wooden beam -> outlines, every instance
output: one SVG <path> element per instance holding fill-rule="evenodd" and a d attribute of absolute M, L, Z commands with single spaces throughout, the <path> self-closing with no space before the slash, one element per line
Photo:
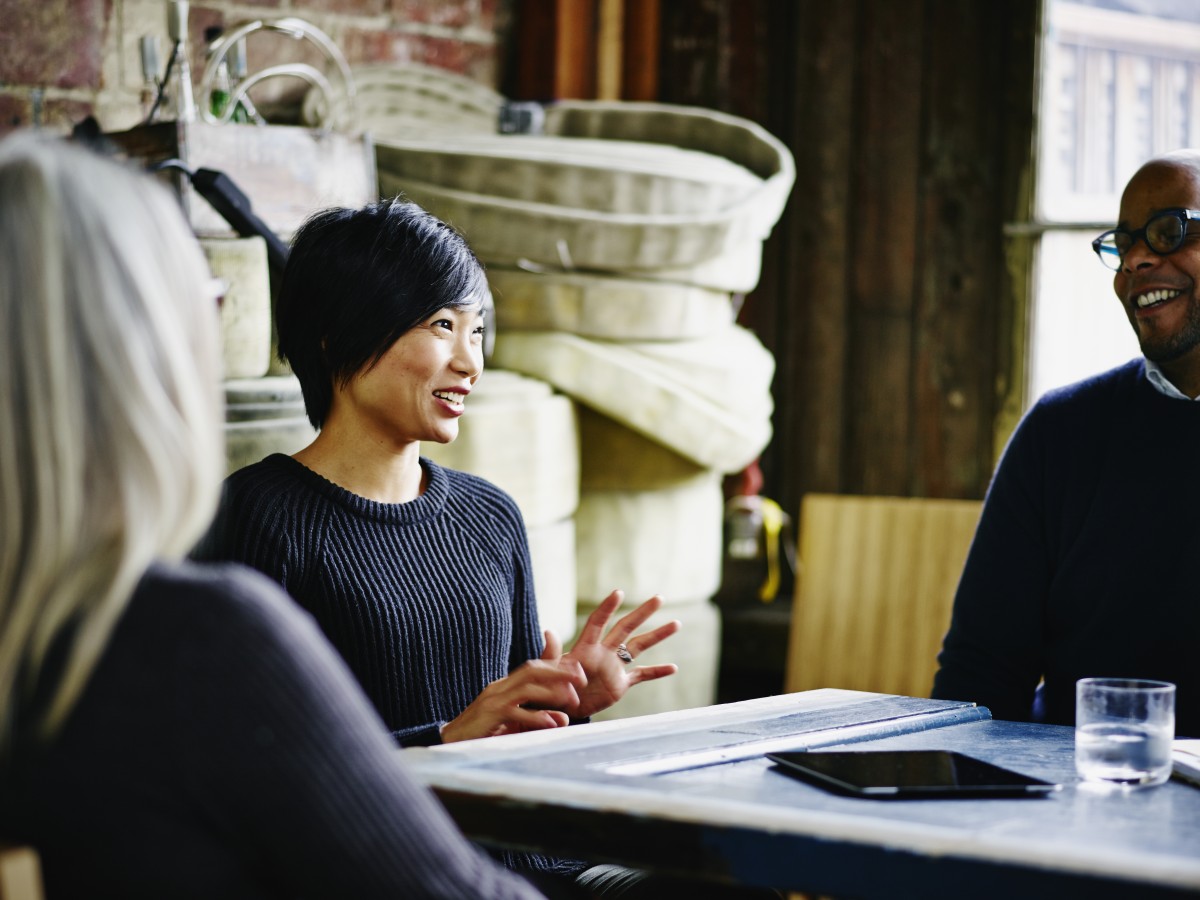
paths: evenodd
<path fill-rule="evenodd" d="M 599 9 L 597 39 L 597 51 L 596 98 L 602 100 L 621 100 L 622 94 L 624 28 L 624 0 L 599 0 Z"/>
<path fill-rule="evenodd" d="M 590 99 L 596 97 L 596 0 L 556 0 L 557 14 L 554 54 L 555 65 L 554 88 L 554 99 Z"/>
<path fill-rule="evenodd" d="M 659 97 L 659 82 L 661 15 L 660 0 L 624 0 L 622 77 L 621 92 L 622 99 L 633 101 L 657 101 Z"/>
<path fill-rule="evenodd" d="M 513 33 L 515 42 L 514 83 L 507 91 L 512 99 L 548 102 L 559 99 L 588 99 L 595 96 L 596 78 L 595 0 L 518 0 L 515 7 Z"/>

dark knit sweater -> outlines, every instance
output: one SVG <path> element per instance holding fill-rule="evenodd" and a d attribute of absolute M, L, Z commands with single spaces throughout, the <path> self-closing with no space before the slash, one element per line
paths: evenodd
<path fill-rule="evenodd" d="M 440 743 L 440 726 L 460 714 L 489 684 L 542 653 L 543 639 L 538 620 L 526 531 L 519 509 L 505 492 L 482 478 L 420 460 L 428 476 L 425 491 L 409 503 L 389 504 L 370 501 L 338 487 L 290 457 L 276 454 L 229 475 L 215 524 L 194 556 L 247 563 L 279 582 L 312 615 L 348 663 L 398 742 L 407 746 Z M 569 874 L 583 870 L 585 863 L 500 851 L 494 855 L 513 868 Z"/>
<path fill-rule="evenodd" d="M 486 480 L 421 460 L 429 479 L 424 493 L 409 503 L 375 503 L 338 487 L 291 458 L 276 454 L 230 475 L 212 532 L 197 556 L 245 562 L 276 580 L 312 615 L 349 664 L 386 723 L 403 745 L 439 743 L 439 726 L 457 716 L 491 683 L 526 661 L 539 656 L 542 649 L 526 535 L 521 514 L 509 496 Z"/>
<path fill-rule="evenodd" d="M 0 833 L 39 849 L 48 899 L 81 898 L 394 898 L 538 897 L 535 890 L 491 862 L 463 839 L 434 797 L 407 775 L 394 743 L 343 663 L 309 618 L 271 582 L 241 566 L 156 565 L 144 577 L 121 618 L 94 673 L 59 735 L 47 749 L 34 743 L 25 724 L 17 730 L 17 750 L 0 777 Z"/>
<path fill-rule="evenodd" d="M 1094 378 L 1048 393 L 1025 415 L 1009 444 L 994 475 L 960 583 L 933 690 L 933 697 L 971 700 L 988 707 L 997 719 L 1027 720 L 1038 679 L 1044 679 L 1046 721 L 1073 724 L 1075 680 L 1089 676 L 1144 677 L 1177 683 L 1177 734 L 1200 736 L 1200 477 L 1200 403 L 1166 397 L 1147 382 L 1141 358 Z"/>

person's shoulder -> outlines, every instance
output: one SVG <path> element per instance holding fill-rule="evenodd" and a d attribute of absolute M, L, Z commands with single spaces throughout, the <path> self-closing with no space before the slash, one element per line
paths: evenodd
<path fill-rule="evenodd" d="M 169 597 L 173 615 L 194 615 L 219 618 L 238 611 L 244 616 L 262 616 L 264 612 L 291 604 L 290 600 L 277 583 L 251 567 L 235 562 L 182 561 L 159 561 L 150 566 L 139 583 L 136 596 L 157 602 Z"/>
<path fill-rule="evenodd" d="M 1110 429 L 1115 422 L 1124 422 L 1124 412 L 1137 395 L 1140 381 L 1144 381 L 1143 361 L 1140 357 L 1119 366 L 1081 380 L 1047 390 L 1023 415 L 1005 451 L 1004 457 L 1017 457 L 1036 448 L 1051 448 L 1049 452 L 1073 451 L 1080 443 L 1099 438 Z"/>
<path fill-rule="evenodd" d="M 1098 408 L 1109 407 L 1133 397 L 1140 382 L 1144 380 L 1144 359 L 1138 357 L 1119 366 L 1075 382 L 1051 389 L 1039 398 L 1031 410 L 1031 414 L 1041 417 L 1067 415 L 1075 412 L 1090 413 Z"/>
<path fill-rule="evenodd" d="M 1026 411 L 1005 448 L 1000 466 L 1006 471 L 1019 469 L 1039 459 L 1053 468 L 1077 464 L 1081 447 L 1095 448 L 1123 431 L 1139 396 L 1153 391 L 1145 381 L 1143 360 L 1139 357 L 1124 364 L 1081 380 L 1048 390 Z M 1093 452 L 1086 458 L 1099 459 Z"/>
<path fill-rule="evenodd" d="M 248 553 L 251 546 L 258 548 L 270 543 L 277 550 L 289 544 L 296 529 L 290 527 L 298 509 L 307 508 L 299 499 L 303 494 L 295 469 L 300 468 L 298 463 L 283 455 L 274 454 L 262 460 L 239 469 L 227 476 L 223 484 L 218 508 L 211 524 L 190 555 L 195 560 L 243 560 L 251 563 Z"/>
<path fill-rule="evenodd" d="M 285 680 L 291 685 L 299 677 L 327 678 L 330 661 L 336 657 L 313 618 L 269 577 L 241 563 L 157 560 L 145 571 L 123 618 L 120 638 L 126 646 L 153 646 L 158 654 L 169 654 L 180 668 L 215 682 L 235 683 L 244 678 L 265 676 L 275 680 L 277 672 L 290 672 Z"/>
<path fill-rule="evenodd" d="M 432 481 L 442 481 L 446 486 L 446 507 L 450 510 L 495 516 L 522 521 L 521 512 L 515 500 L 507 491 L 486 478 L 475 474 L 441 466 L 423 457 L 422 463 L 428 467 Z"/>
<path fill-rule="evenodd" d="M 482 476 L 461 470 L 447 468 L 425 458 L 422 463 L 427 466 L 432 478 L 443 477 L 452 496 L 468 497 L 487 500 L 505 505 L 516 505 L 508 492 L 493 482 Z"/>
<path fill-rule="evenodd" d="M 151 565 L 144 574 L 135 592 L 130 611 L 139 632 L 156 634 L 179 633 L 181 645 L 190 647 L 223 646 L 257 647 L 262 652 L 269 645 L 310 640 L 315 627 L 310 617 L 277 582 L 249 566 L 236 562 L 160 561 Z"/>
<path fill-rule="evenodd" d="M 218 525 L 220 531 L 240 533 L 249 526 L 258 532 L 265 528 L 283 528 L 291 532 L 297 521 L 310 521 L 324 516 L 334 504 L 341 490 L 289 456 L 273 454 L 260 461 L 237 470 L 226 477 L 222 489 Z"/>
<path fill-rule="evenodd" d="M 297 483 L 300 466 L 289 457 L 278 453 L 270 455 L 259 461 L 237 469 L 226 477 L 224 483 L 224 497 L 231 500 L 244 500 L 245 498 L 291 492 Z"/>

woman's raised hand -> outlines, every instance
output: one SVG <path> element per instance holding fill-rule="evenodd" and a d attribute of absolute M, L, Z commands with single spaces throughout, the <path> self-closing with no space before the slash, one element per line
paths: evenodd
<path fill-rule="evenodd" d="M 618 620 L 605 635 L 605 630 L 611 617 L 621 605 L 624 596 L 622 591 L 615 590 L 591 613 L 571 649 L 560 661 L 560 665 L 574 663 L 579 665 L 587 680 L 578 693 L 578 706 L 568 709 L 572 716 L 579 718 L 591 716 L 613 705 L 634 685 L 674 674 L 678 670 L 675 664 L 628 667 L 630 662 L 642 653 L 679 631 L 681 624 L 676 619 L 641 634 L 633 633 L 663 605 L 662 597 L 655 595 Z"/>

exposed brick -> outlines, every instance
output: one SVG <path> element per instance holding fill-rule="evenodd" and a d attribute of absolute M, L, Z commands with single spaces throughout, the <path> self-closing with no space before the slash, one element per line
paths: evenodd
<path fill-rule="evenodd" d="M 408 63 L 417 61 L 418 49 L 418 38 L 412 34 L 395 30 L 379 30 L 347 29 L 344 33 L 341 48 L 351 66 L 384 63 Z"/>
<path fill-rule="evenodd" d="M 471 0 L 391 0 L 391 10 L 393 17 L 397 22 L 407 24 L 419 23 L 450 28 L 461 28 L 474 24 L 477 4 Z"/>
<path fill-rule="evenodd" d="M 349 29 L 344 34 L 342 48 L 352 66 L 385 63 L 415 63 L 433 66 L 468 76 L 488 86 L 494 86 L 496 60 L 494 45 L 418 35 L 395 29 L 384 31 Z"/>
<path fill-rule="evenodd" d="M 247 69 L 251 75 L 267 67 L 292 63 L 304 63 L 325 74 L 330 81 L 336 84 L 338 77 L 335 67 L 318 46 L 306 39 L 298 40 L 279 33 L 262 30 L 246 37 Z M 294 121 L 298 108 L 310 86 L 307 81 L 291 76 L 277 76 L 259 83 L 250 89 L 250 97 L 269 122 Z"/>
<path fill-rule="evenodd" d="M 497 26 L 497 18 L 500 13 L 500 0 L 478 0 L 479 14 L 475 26 L 484 31 L 493 32 Z M 511 16 L 511 10 L 507 10 L 507 15 Z"/>
<path fill-rule="evenodd" d="M 144 120 L 147 110 L 139 95 L 131 92 L 102 92 L 97 96 L 94 114 L 105 131 L 112 132 L 124 131 L 133 128 Z"/>
<path fill-rule="evenodd" d="M 460 74 L 468 74 L 481 49 L 479 45 L 458 40 L 432 37 L 394 30 L 386 31 L 347 30 L 343 48 L 351 65 L 370 63 L 417 63 L 439 67 Z M 490 46 L 485 51 L 489 57 L 493 51 Z"/>
<path fill-rule="evenodd" d="M 209 27 L 218 26 L 224 29 L 232 29 L 237 21 L 227 23 L 225 11 L 210 7 L 192 5 L 189 14 L 189 34 L 190 62 L 198 82 L 206 62 L 207 44 L 205 33 Z"/>
<path fill-rule="evenodd" d="M 31 123 L 32 114 L 31 105 L 27 97 L 21 96 L 6 92 L 0 91 L 0 137 Z"/>
<path fill-rule="evenodd" d="M 169 50 L 166 34 L 166 20 L 165 3 L 151 0 L 123 0 L 122 23 L 124 30 L 120 36 L 121 52 L 121 62 L 124 78 L 121 87 L 129 89 L 140 89 L 143 82 L 142 76 L 141 39 L 144 35 L 152 35 L 158 38 L 158 70 L 157 75 L 161 76 Z"/>
<path fill-rule="evenodd" d="M 6 24 L 0 31 L 0 81 L 14 84 L 98 88 L 101 84 L 102 51 L 112 18 L 112 0 L 0 0 L 0 20 Z"/>
<path fill-rule="evenodd" d="M 226 26 L 225 13 L 219 9 L 192 4 L 189 10 L 187 51 L 188 49 L 188 62 L 191 69 L 193 92 L 197 100 L 200 100 L 198 93 L 207 59 L 207 51 L 208 43 L 204 37 L 206 29 L 212 26 Z M 164 39 L 162 65 L 165 66 L 170 53 L 170 45 Z"/>
<path fill-rule="evenodd" d="M 293 4 L 297 11 L 309 9 L 346 14 L 373 15 L 381 14 L 385 10 L 387 0 L 293 0 Z"/>
<path fill-rule="evenodd" d="M 470 57 L 463 73 L 480 83 L 495 89 L 499 88 L 499 75 L 496 51 L 494 47 L 476 45 L 474 53 Z"/>
<path fill-rule="evenodd" d="M 252 74 L 266 67 L 290 63 L 305 63 L 321 71 L 325 70 L 332 64 L 319 47 L 307 39 L 297 39 L 276 32 L 260 31 L 247 36 L 246 43 L 248 71 Z"/>
<path fill-rule="evenodd" d="M 44 103 L 42 113 L 42 126 L 48 130 L 64 133 L 68 133 L 75 125 L 94 112 L 93 104 L 76 100 L 57 98 L 47 98 Z"/>
<path fill-rule="evenodd" d="M 122 121 L 140 115 L 138 98 L 142 85 L 139 40 L 143 34 L 157 34 L 161 41 L 160 67 L 167 61 L 165 0 L 0 0 L 0 84 L 18 88 L 18 92 L 0 93 L 0 127 L 11 131 L 13 118 L 28 124 L 32 113 L 28 91 L 19 88 L 45 87 L 52 96 L 57 88 L 94 92 L 95 110 L 111 116 L 118 110 Z M 352 63 L 420 62 L 462 73 L 488 84 L 494 83 L 497 49 L 487 41 L 480 44 L 418 34 L 424 30 L 490 32 L 508 7 L 508 0 L 192 0 L 189 21 L 189 55 L 197 88 L 205 65 L 204 29 L 216 23 L 228 28 L 257 15 L 251 8 L 260 8 L 263 15 L 294 12 L 323 27 L 329 13 L 336 14 L 341 27 L 329 32 Z M 280 62 L 304 62 L 333 75 L 329 62 L 314 45 L 263 32 L 251 36 L 247 43 L 251 73 Z M 309 86 L 299 79 L 278 78 L 254 88 L 254 98 L 266 111 L 297 103 Z M 41 109 L 42 122 L 68 126 L 92 110 L 85 98 L 69 101 L 59 99 Z M 342 16 L 369 19 L 392 18 L 394 27 L 378 30 L 348 27 L 354 20 Z M 116 8 L 121 8 L 125 33 L 116 34 Z"/>
<path fill-rule="evenodd" d="M 416 39 L 418 49 L 414 61 L 446 69 L 475 78 L 484 72 L 491 73 L 495 64 L 495 49 L 493 45 L 425 36 L 421 36 Z M 491 84 L 490 75 L 484 83 Z"/>

